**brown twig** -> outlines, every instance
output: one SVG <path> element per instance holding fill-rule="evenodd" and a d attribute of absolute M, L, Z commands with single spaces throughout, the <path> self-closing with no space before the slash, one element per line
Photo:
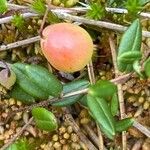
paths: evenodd
<path fill-rule="evenodd" d="M 65 19 L 78 22 L 81 23 L 89 25 L 93 25 L 101 28 L 104 28 L 117 31 L 119 32 L 123 32 L 127 30 L 128 27 L 113 23 L 102 21 L 97 21 L 90 19 L 89 19 L 82 17 L 72 15 L 67 13 L 55 12 L 58 17 L 62 19 Z M 150 37 L 150 32 L 146 31 L 142 31 L 142 35 L 145 37 Z"/>
<path fill-rule="evenodd" d="M 131 150 L 140 150 L 142 146 L 143 142 L 143 139 L 139 139 L 133 146 Z"/>
<path fill-rule="evenodd" d="M 150 130 L 149 130 L 145 127 L 136 121 L 134 121 L 133 126 L 136 128 L 145 135 L 149 138 L 150 138 Z"/>
<path fill-rule="evenodd" d="M 125 83 L 129 78 L 130 80 L 130 76 L 131 77 L 133 73 L 127 73 L 129 74 L 122 75 L 111 80 L 109 80 L 115 84 L 121 84 Z"/>
<path fill-rule="evenodd" d="M 53 5 L 49 8 L 54 9 L 60 9 L 70 11 L 75 11 L 81 13 L 81 12 L 86 13 L 87 10 L 88 12 L 89 8 L 87 7 L 80 7 L 66 8 L 54 6 Z M 127 14 L 128 12 L 128 10 L 127 9 L 119 8 L 114 8 L 106 7 L 106 11 L 112 13 Z M 22 6 L 14 4 L 12 4 L 8 3 L 9 10 L 10 9 L 16 9 L 14 10 L 19 9 L 29 8 L 26 6 Z M 139 14 L 141 17 L 150 18 L 150 14 L 145 12 L 140 12 Z"/>
<path fill-rule="evenodd" d="M 87 65 L 88 69 L 88 73 L 91 85 L 92 84 L 94 84 L 96 82 L 94 72 L 92 61 Z M 96 122 L 98 132 L 99 144 L 98 143 L 99 150 L 103 150 L 104 148 L 104 146 L 102 134 L 98 124 Z"/>
<path fill-rule="evenodd" d="M 108 22 L 102 21 L 97 21 L 89 19 L 88 19 L 81 17 L 71 15 L 66 13 L 61 12 L 57 11 L 59 12 L 56 11 L 55 13 L 57 14 L 59 18 L 67 20 L 66 19 L 73 21 L 75 21 L 81 23 L 97 26 L 103 28 L 109 29 L 121 32 L 124 32 L 127 28 L 127 27 L 120 25 Z M 9 45 L 4 45 L 0 46 L 0 51 L 1 51 L 17 47 L 27 44 L 32 43 L 38 41 L 39 41 L 40 38 L 38 37 L 39 38 L 34 41 L 33 39 L 30 43 L 30 40 L 32 39 L 28 39 L 20 41 L 13 43 L 7 44 Z M 8 17 L 0 19 L 0 24 L 1 24 L 5 23 L 10 22 L 13 17 L 11 16 L 9 17 Z M 37 16 L 37 14 L 35 13 L 24 13 L 23 15 L 22 13 L 23 17 L 30 17 Z M 142 31 L 143 35 L 143 36 L 148 37 L 150 37 L 150 32 L 144 31 L 143 32 Z M 35 38 L 37 37 L 32 37 Z"/>
<path fill-rule="evenodd" d="M 97 150 L 97 149 L 91 142 L 84 134 L 80 129 L 79 127 L 74 120 L 72 116 L 68 110 L 67 108 L 62 109 L 64 110 L 65 114 L 65 119 L 67 123 L 71 126 L 72 126 L 73 129 L 79 137 L 81 141 L 86 145 L 84 146 L 88 146 L 86 147 L 90 150 Z"/>
<path fill-rule="evenodd" d="M 94 84 L 96 82 L 95 79 L 94 71 L 92 61 L 87 65 L 88 69 L 88 73 L 91 85 L 92 84 Z"/>
<path fill-rule="evenodd" d="M 115 76 L 118 77 L 120 73 L 119 72 L 117 65 L 117 57 L 115 45 L 113 40 L 112 37 L 109 37 L 110 48 L 111 50 L 112 58 L 115 72 Z M 121 119 L 125 118 L 125 108 L 123 95 L 122 86 L 123 85 L 119 84 L 117 85 L 118 91 L 118 96 L 120 109 L 120 113 Z M 122 150 L 126 150 L 127 148 L 127 143 L 126 132 L 124 132 L 126 131 L 122 132 Z"/>
<path fill-rule="evenodd" d="M 87 134 L 88 134 L 90 138 L 97 147 L 99 147 L 99 141 L 97 136 L 94 132 L 93 129 L 91 129 L 89 125 L 85 124 L 84 126 L 83 124 L 83 130 L 85 130 Z"/>
<path fill-rule="evenodd" d="M 89 125 L 83 125 L 84 129 L 89 136 L 90 138 L 98 148 L 99 145 L 99 141 L 97 136 L 94 132 L 93 129 L 91 129 Z M 107 150 L 105 146 L 104 145 L 104 149 L 102 150 Z"/>
<path fill-rule="evenodd" d="M 14 135 L 4 146 L 0 148 L 0 150 L 4 150 L 10 146 L 12 144 L 14 143 L 12 142 L 15 142 L 17 138 L 21 136 L 21 135 L 28 126 L 33 120 L 33 116 L 32 118 L 30 118 L 28 122 Z"/>
<path fill-rule="evenodd" d="M 39 33 L 42 38 L 42 33 L 46 19 L 49 11 L 49 8 L 47 7 L 42 21 L 39 32 Z"/>
<path fill-rule="evenodd" d="M 109 22 L 101 21 L 96 21 L 91 19 L 87 19 L 82 17 L 75 16 L 70 14 L 58 11 L 50 10 L 54 12 L 55 12 L 57 16 L 61 19 L 69 20 L 74 21 L 85 24 L 92 25 L 99 27 L 108 29 L 113 30 L 120 32 L 124 32 L 127 28 L 128 27 L 117 24 Z M 7 17 L 0 19 L 0 24 L 7 23 L 11 21 L 13 17 L 11 16 L 9 17 Z M 25 13 L 21 15 L 24 17 L 24 18 L 38 16 L 38 14 L 34 13 Z M 146 31 L 142 31 L 143 36 L 146 37 L 150 37 L 150 32 Z"/>
<path fill-rule="evenodd" d="M 23 40 L 12 43 L 5 45 L 1 45 L 0 47 L 0 51 L 2 51 L 14 48 L 21 46 L 27 45 L 33 43 L 34 43 L 40 40 L 40 36 L 37 36 Z"/>

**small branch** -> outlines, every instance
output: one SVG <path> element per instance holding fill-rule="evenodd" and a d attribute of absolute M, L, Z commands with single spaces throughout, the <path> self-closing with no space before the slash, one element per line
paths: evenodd
<path fill-rule="evenodd" d="M 111 50 L 112 58 L 115 72 L 115 76 L 118 77 L 120 73 L 119 72 L 117 64 L 117 57 L 115 45 L 113 40 L 112 37 L 109 37 L 110 48 Z M 125 108 L 123 95 L 122 86 L 123 85 L 119 84 L 117 85 L 118 91 L 118 96 L 120 109 L 120 113 L 121 119 L 124 119 L 125 117 Z M 126 131 L 122 132 L 122 150 L 126 150 L 127 148 L 127 141 L 126 132 L 124 132 Z"/>
<path fill-rule="evenodd" d="M 4 150 L 10 146 L 12 144 L 14 143 L 12 142 L 15 142 L 17 138 L 21 136 L 21 135 L 24 131 L 29 125 L 33 120 L 33 117 L 31 118 L 30 119 L 18 132 L 7 142 L 4 146 L 0 148 L 0 150 Z"/>
<path fill-rule="evenodd" d="M 109 12 L 114 13 L 127 14 L 128 12 L 128 10 L 126 9 L 116 8 L 112 8 L 106 7 L 106 11 Z M 141 17 L 150 18 L 150 13 L 146 13 L 142 12 L 140 13 L 139 11 L 139 14 Z"/>
<path fill-rule="evenodd" d="M 50 10 L 54 12 L 58 12 L 73 13 L 86 13 L 86 12 L 88 9 L 84 7 L 76 7 L 68 8 L 57 6 L 55 6 L 51 4 L 49 5 L 49 9 L 52 9 Z M 33 12 L 36 13 L 34 11 L 29 8 L 31 7 L 19 5 L 13 4 L 8 4 L 9 9 L 16 10 L 21 10 L 21 9 L 26 12 L 29 11 L 29 12 Z M 48 5 L 45 6 L 48 7 Z"/>
<path fill-rule="evenodd" d="M 134 121 L 133 126 L 136 128 L 149 138 L 150 138 L 150 130 L 149 130 L 145 127 L 136 121 Z"/>
<path fill-rule="evenodd" d="M 30 8 L 28 6 L 24 6 L 15 4 L 7 3 L 8 8 L 11 10 L 26 9 Z"/>
<path fill-rule="evenodd" d="M 93 129 L 92 129 L 87 125 L 83 125 L 84 129 L 89 136 L 90 138 L 97 147 L 99 146 L 99 141 L 97 135 L 94 133 Z M 102 150 L 107 150 L 105 146 L 104 145 L 104 149 Z"/>
<path fill-rule="evenodd" d="M 119 8 L 114 8 L 106 7 L 106 11 L 112 13 L 127 14 L 128 12 L 128 10 L 127 9 Z M 86 13 L 89 8 L 87 7 L 75 7 L 67 9 L 68 10 L 75 10 L 80 13 L 82 12 Z M 10 4 L 8 3 L 9 10 L 10 9 L 16 9 L 14 10 L 19 9 L 30 8 L 26 6 L 22 6 L 14 4 Z M 150 13 L 146 12 L 147 13 L 143 12 L 139 12 L 139 14 L 141 17 L 150 18 Z M 58 7 L 54 7 L 57 9 L 66 10 L 66 9 L 67 8 Z"/>
<path fill-rule="evenodd" d="M 74 16 L 66 13 L 60 12 L 59 12 L 55 10 L 55 12 L 59 18 L 67 20 L 66 19 L 73 21 L 76 21 L 77 22 L 86 24 L 91 25 L 97 26 L 103 28 L 109 29 L 121 32 L 124 32 L 127 28 L 127 27 L 120 25 L 108 22 L 102 21 L 96 21 L 91 19 L 87 19 L 82 17 Z M 34 37 L 29 39 L 24 40 L 13 43 L 7 44 L 9 45 L 4 45 L 0 46 L 0 51 L 3 51 L 9 49 L 14 48 L 28 44 L 33 43 L 40 40 L 40 37 L 36 36 L 38 37 Z M 12 16 L 8 17 L 2 18 L 0 20 L 0 24 L 5 23 L 11 21 L 12 17 Z M 142 31 L 144 37 L 150 37 L 150 32 L 146 31 Z M 32 13 L 26 13 L 22 15 L 25 17 L 26 16 L 31 17 L 32 15 L 33 14 L 33 16 L 35 16 L 38 14 Z M 34 39 L 35 38 L 35 41 Z"/>
<path fill-rule="evenodd" d="M 97 147 L 99 146 L 99 141 L 97 136 L 94 132 L 93 129 L 90 128 L 89 125 L 83 125 L 83 128 L 89 136 L 90 138 Z"/>
<path fill-rule="evenodd" d="M 141 150 L 142 146 L 144 140 L 142 139 L 138 139 L 140 140 L 136 141 L 131 150 Z"/>
<path fill-rule="evenodd" d="M 114 67 L 115 75 L 117 78 L 119 74 L 119 71 L 117 65 L 117 56 L 115 46 L 115 44 L 111 36 L 109 39 L 110 46 L 112 57 Z"/>
<path fill-rule="evenodd" d="M 88 72 L 91 85 L 92 84 L 94 84 L 96 82 L 95 79 L 94 71 L 92 61 L 87 65 L 88 69 Z"/>
<path fill-rule="evenodd" d="M 116 77 L 115 79 L 109 80 L 115 84 L 122 84 L 126 82 L 132 75 L 132 73 L 127 73 L 129 74 L 122 75 L 118 77 Z"/>
<path fill-rule="evenodd" d="M 2 51 L 14 48 L 21 46 L 22 46 L 36 42 L 40 40 L 40 36 L 36 36 L 36 37 L 29 38 L 27 39 L 12 43 L 5 45 L 1 45 L 0 47 L 0 51 Z"/>
<path fill-rule="evenodd" d="M 99 150 L 104 150 L 105 148 L 104 147 L 104 143 L 102 133 L 100 128 L 98 124 L 99 123 L 96 123 L 98 135 L 99 146 L 98 144 Z"/>
<path fill-rule="evenodd" d="M 39 33 L 42 38 L 42 33 L 44 26 L 48 13 L 49 10 L 47 6 L 43 19 L 42 22 L 42 23 L 40 27 Z"/>
<path fill-rule="evenodd" d="M 81 23 L 87 24 L 90 25 L 98 26 L 99 27 L 108 29 L 113 30 L 120 32 L 124 32 L 127 28 L 128 27 L 117 24 L 109 22 L 101 21 L 97 21 L 90 19 L 89 19 L 82 17 L 75 16 L 61 11 L 56 10 L 58 9 L 54 10 L 52 9 L 51 11 L 55 13 L 56 13 L 57 16 L 62 19 L 74 21 Z M 8 17 L 7 17 L 0 19 L 0 24 L 7 23 L 11 21 L 12 17 L 12 16 Z M 23 16 L 24 17 L 29 17 L 38 16 L 38 14 L 34 13 L 26 13 L 22 14 Z M 146 31 L 142 31 L 144 37 L 150 37 L 150 32 Z"/>
<path fill-rule="evenodd" d="M 7 16 L 9 17 L 0 18 L 0 24 L 8 23 L 11 22 L 12 18 L 13 20 L 13 16 Z M 35 13 L 22 13 L 24 14 L 20 14 L 25 18 L 29 18 L 34 17 L 39 15 Z"/>
<path fill-rule="evenodd" d="M 63 97 L 64 98 L 73 96 L 81 94 L 84 94 L 88 92 L 88 88 L 87 88 L 77 91 L 65 94 Z"/>
<path fill-rule="evenodd" d="M 55 12 L 59 18 L 64 19 L 65 19 L 78 22 L 85 24 L 92 25 L 102 28 L 104 28 L 117 31 L 120 32 L 125 32 L 123 31 L 127 30 L 128 27 L 113 23 L 102 21 L 97 21 L 90 19 L 85 18 L 71 15 L 72 14 L 63 13 L 59 13 Z M 150 32 L 146 31 L 142 31 L 143 36 L 146 37 L 150 37 Z"/>
<path fill-rule="evenodd" d="M 120 113 L 121 119 L 124 119 L 125 117 L 125 108 L 123 95 L 122 86 L 121 84 L 118 84 L 117 88 L 118 86 L 118 97 L 119 101 Z M 126 131 L 123 131 L 122 134 L 122 150 L 126 150 L 127 148 L 127 142 Z"/>

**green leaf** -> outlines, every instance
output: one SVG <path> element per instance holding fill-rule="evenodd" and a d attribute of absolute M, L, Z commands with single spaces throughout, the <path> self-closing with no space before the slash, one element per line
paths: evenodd
<path fill-rule="evenodd" d="M 85 80 L 81 79 L 83 80 L 78 80 L 74 81 L 64 84 L 63 89 L 63 94 L 67 94 L 68 93 L 73 92 L 87 88 L 90 84 L 88 80 Z"/>
<path fill-rule="evenodd" d="M 118 50 L 117 62 L 119 71 L 124 72 L 131 72 L 133 69 L 133 65 L 134 61 L 139 60 L 141 56 L 140 49 L 141 49 L 142 35 L 142 31 L 140 22 L 138 19 L 134 21 L 124 34 L 121 40 Z"/>
<path fill-rule="evenodd" d="M 49 98 L 49 96 L 51 96 L 58 97 L 62 91 L 62 85 L 58 79 L 51 73 L 45 68 L 37 65 L 32 65 L 21 63 L 16 63 L 11 65 L 12 70 L 15 72 L 17 79 L 16 83 L 27 93 L 33 97 L 38 100 L 40 99 L 41 100 Z"/>
<path fill-rule="evenodd" d="M 82 106 L 87 107 L 87 94 L 85 95 L 80 99 L 79 98 L 79 102 Z"/>
<path fill-rule="evenodd" d="M 134 121 L 134 119 L 132 118 L 126 118 L 121 120 L 116 122 L 115 125 L 116 131 L 119 132 L 126 131 L 127 129 L 133 125 Z"/>
<path fill-rule="evenodd" d="M 20 139 L 6 149 L 7 150 L 33 150 L 32 146 L 31 146 L 26 138 L 22 138 L 24 139 Z"/>
<path fill-rule="evenodd" d="M 19 150 L 16 144 L 13 144 L 9 146 L 6 150 Z"/>
<path fill-rule="evenodd" d="M 91 3 L 89 7 L 89 9 L 86 14 L 87 18 L 94 19 L 94 20 L 98 20 L 102 19 L 105 15 L 105 8 L 99 3 L 101 2 L 96 2 L 98 3 Z"/>
<path fill-rule="evenodd" d="M 41 98 L 46 99 L 47 97 L 47 96 L 43 90 L 41 89 L 39 93 L 39 87 L 35 84 L 32 82 L 31 83 L 30 77 L 26 76 L 24 70 L 22 73 L 22 70 L 17 69 L 19 68 L 13 67 L 12 68 L 16 75 L 17 79 L 16 83 L 27 93 L 32 96 L 36 98 L 37 99 L 43 99 Z"/>
<path fill-rule="evenodd" d="M 115 116 L 117 113 L 119 109 L 119 106 L 118 97 L 116 93 L 114 93 L 112 98 L 111 101 L 110 106 L 112 115 Z"/>
<path fill-rule="evenodd" d="M 126 52 L 133 51 L 140 51 L 141 47 L 141 42 L 142 34 L 141 25 L 139 19 L 138 19 L 134 21 L 131 25 L 125 32 L 121 40 L 118 50 L 118 55 L 120 56 L 122 54 Z"/>
<path fill-rule="evenodd" d="M 118 57 L 118 61 L 122 63 L 131 64 L 137 60 L 140 60 L 142 56 L 141 52 L 137 51 L 128 51 L 130 52 L 126 52 L 122 54 L 119 56 Z"/>
<path fill-rule="evenodd" d="M 87 96 L 87 101 L 88 107 L 91 113 L 94 118 L 98 123 L 108 138 L 113 139 L 115 135 L 114 119 L 111 113 L 110 108 L 109 108 L 107 103 L 103 98 L 95 97 L 89 94 Z"/>
<path fill-rule="evenodd" d="M 95 83 L 97 84 L 90 85 L 88 93 L 91 95 L 100 97 L 106 99 L 108 99 L 113 96 L 114 93 L 117 92 L 117 88 L 116 85 L 109 81 L 105 80 L 100 80 Z"/>
<path fill-rule="evenodd" d="M 85 80 L 76 80 L 78 81 L 73 81 L 64 85 L 63 88 L 63 94 L 67 94 L 68 93 L 77 91 L 87 88 L 89 85 L 90 84 L 89 81 Z M 78 95 L 64 98 L 59 101 L 52 103 L 53 106 L 57 106 L 62 107 L 74 104 L 76 102 L 81 99 L 84 95 L 85 94 L 80 94 Z"/>
<path fill-rule="evenodd" d="M 9 95 L 17 100 L 21 101 L 26 104 L 30 104 L 35 102 L 35 98 L 24 91 L 19 85 L 15 84 L 15 85 L 11 91 L 10 90 Z"/>
<path fill-rule="evenodd" d="M 58 127 L 56 118 L 53 113 L 52 113 L 44 108 L 38 107 L 37 108 L 33 108 L 32 110 L 32 114 L 35 121 L 37 127 L 40 129 L 47 131 L 53 131 L 57 129 L 57 127 Z"/>
<path fill-rule="evenodd" d="M 144 64 L 144 70 L 147 77 L 150 77 L 150 57 L 149 57 Z"/>
<path fill-rule="evenodd" d="M 29 77 L 31 81 L 35 83 L 40 89 L 44 91 L 47 96 L 56 96 L 56 97 L 61 93 L 63 89 L 62 85 L 58 79 L 51 73 L 45 68 L 41 66 L 35 65 L 25 65 L 25 74 Z M 17 64 L 16 65 L 19 69 L 19 64 Z M 51 86 L 53 87 L 50 87 Z"/>
<path fill-rule="evenodd" d="M 0 14 L 2 14 L 7 11 L 8 7 L 7 6 L 7 0 L 0 0 Z"/>

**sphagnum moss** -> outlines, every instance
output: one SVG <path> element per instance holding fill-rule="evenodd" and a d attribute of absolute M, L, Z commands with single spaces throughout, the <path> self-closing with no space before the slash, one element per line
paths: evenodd
<path fill-rule="evenodd" d="M 70 150 L 68 149 L 79 150 L 81 148 L 79 140 L 79 138 L 75 132 L 74 134 L 72 127 L 67 125 L 68 124 L 64 124 L 60 126 L 56 132 L 57 133 L 54 133 L 51 137 L 50 142 L 47 142 L 49 143 L 43 145 L 42 143 L 41 148 L 45 150 L 51 149 L 55 148 L 53 149 L 60 150 L 58 149 L 63 150 Z"/>

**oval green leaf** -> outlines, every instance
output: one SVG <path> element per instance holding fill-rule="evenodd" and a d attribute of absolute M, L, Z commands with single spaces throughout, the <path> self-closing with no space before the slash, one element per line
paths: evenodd
<path fill-rule="evenodd" d="M 6 149 L 7 150 L 33 150 L 33 148 L 30 144 L 28 140 L 25 138 L 21 139 L 18 140 Z"/>
<path fill-rule="evenodd" d="M 33 82 L 32 81 L 30 78 L 30 77 L 27 76 L 24 68 L 20 69 L 19 70 L 16 66 L 12 65 L 11 67 L 14 72 L 15 72 L 16 76 L 16 83 L 27 93 L 32 96 L 36 99 L 45 99 L 49 97 L 47 96 L 49 95 L 45 94 L 45 91 L 42 90 L 44 89 L 41 89 Z"/>
<path fill-rule="evenodd" d="M 106 99 L 108 99 L 112 97 L 115 92 L 116 94 L 117 90 L 117 86 L 111 82 L 106 80 L 100 80 L 95 83 L 97 84 L 90 85 L 88 93 L 91 95 L 100 97 Z"/>
<path fill-rule="evenodd" d="M 109 107 L 108 106 L 107 102 L 102 98 L 91 96 L 89 93 L 87 96 L 87 101 L 88 107 L 91 113 L 94 118 L 98 123 L 108 138 L 113 139 L 115 135 L 115 130 L 114 119 L 112 115 Z"/>
<path fill-rule="evenodd" d="M 62 85 L 61 83 L 52 73 L 48 72 L 48 70 L 43 67 L 36 65 L 31 65 L 20 63 L 16 63 L 10 66 L 15 73 L 17 78 L 17 84 L 27 93 L 32 96 L 36 99 L 41 99 L 39 100 L 46 99 L 50 96 L 58 97 L 62 91 Z"/>
<path fill-rule="evenodd" d="M 118 114 L 117 113 L 119 109 L 119 104 L 118 97 L 116 93 L 114 93 L 112 98 L 111 101 L 110 106 L 112 115 L 114 116 Z"/>
<path fill-rule="evenodd" d="M 127 118 L 123 119 L 119 121 L 118 120 L 115 124 L 115 128 L 117 132 L 120 132 L 125 131 L 130 127 L 133 125 L 134 121 L 134 119 L 132 118 Z"/>
<path fill-rule="evenodd" d="M 56 118 L 53 113 L 52 113 L 44 108 L 38 107 L 32 109 L 32 114 L 35 121 L 37 127 L 40 129 L 47 131 L 52 131 L 56 130 L 58 126 Z"/>
<path fill-rule="evenodd" d="M 74 81 L 64 84 L 63 89 L 63 94 L 68 94 L 66 93 L 74 92 L 78 90 L 81 90 L 87 88 L 90 84 L 88 80 L 77 80 L 75 81 Z"/>
<path fill-rule="evenodd" d="M 139 19 L 138 19 L 134 21 L 124 34 L 121 40 L 118 50 L 118 55 L 117 59 L 118 69 L 122 72 L 126 71 L 127 72 L 131 72 L 133 69 L 132 62 L 133 64 L 133 57 L 130 57 L 129 53 L 133 53 L 136 52 L 134 53 L 140 52 L 142 39 L 142 32 L 141 25 Z M 140 54 L 138 54 L 138 56 L 136 60 L 138 59 L 139 61 L 140 57 Z M 124 63 L 124 61 L 128 61 L 128 63 Z M 127 59 L 123 60 L 124 56 Z M 130 65 L 129 62 L 131 62 L 131 63 Z M 135 57 L 134 58 L 135 60 Z M 130 60 L 131 58 L 131 61 Z"/>
<path fill-rule="evenodd" d="M 73 81 L 68 83 L 63 86 L 63 94 L 67 94 L 68 93 L 77 91 L 87 88 L 89 85 L 90 84 L 89 81 L 85 80 L 76 80 L 78 81 Z M 85 94 L 80 94 L 78 95 L 64 98 L 59 101 L 52 103 L 53 106 L 57 106 L 62 107 L 74 104 L 76 102 L 81 99 L 84 95 Z"/>
<path fill-rule="evenodd" d="M 35 102 L 35 98 L 24 91 L 19 85 L 15 84 L 13 88 L 9 93 L 9 94 L 12 98 L 16 98 L 15 99 L 20 101 L 26 104 L 30 104 Z"/>
<path fill-rule="evenodd" d="M 118 56 L 118 61 L 120 61 L 122 63 L 131 64 L 137 60 L 140 60 L 142 56 L 141 52 L 137 51 L 132 52 L 134 51 L 130 51 L 128 52 L 121 54 L 123 55 Z"/>
<path fill-rule="evenodd" d="M 85 95 L 80 99 L 79 98 L 79 102 L 82 106 L 87 107 L 88 106 L 87 103 L 87 94 Z"/>

